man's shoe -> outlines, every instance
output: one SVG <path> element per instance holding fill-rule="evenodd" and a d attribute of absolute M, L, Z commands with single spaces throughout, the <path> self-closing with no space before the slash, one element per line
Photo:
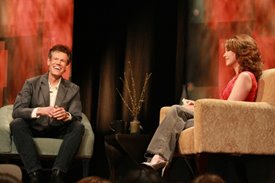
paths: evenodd
<path fill-rule="evenodd" d="M 53 169 L 52 172 L 50 183 L 64 183 L 65 181 L 64 182 L 64 177 L 65 173 L 58 169 Z"/>
<path fill-rule="evenodd" d="M 36 171 L 29 173 L 30 181 L 30 183 L 39 183 L 40 181 L 39 182 L 40 176 L 40 172 L 39 171 Z"/>

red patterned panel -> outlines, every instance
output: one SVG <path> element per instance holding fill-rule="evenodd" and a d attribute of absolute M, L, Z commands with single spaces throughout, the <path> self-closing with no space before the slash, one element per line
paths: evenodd
<path fill-rule="evenodd" d="M 275 59 L 274 55 L 275 45 L 275 37 L 269 37 L 263 36 L 265 37 L 257 37 L 255 38 L 257 42 L 259 48 L 262 55 L 262 57 L 264 64 L 264 69 L 275 68 Z"/>
<path fill-rule="evenodd" d="M 256 33 L 263 35 L 274 35 L 275 23 L 275 1 L 273 0 L 255 0 L 255 6 L 257 7 L 255 10 L 255 23 L 254 27 Z"/>
<path fill-rule="evenodd" d="M 6 87 L 7 85 L 7 50 L 0 50 L 0 88 Z"/>
<path fill-rule="evenodd" d="M 237 0 L 206 0 L 208 1 L 204 1 L 205 11 L 205 21 L 208 22 L 224 22 L 241 21 L 245 21 L 254 19 L 254 2 L 253 4 L 251 0 L 241 0 L 243 1 Z"/>
<path fill-rule="evenodd" d="M 0 107 L 3 106 L 3 88 L 7 86 L 7 51 L 2 49 L 2 44 L 0 44 Z"/>
<path fill-rule="evenodd" d="M 1 41 L 0 42 L 0 50 L 6 49 L 5 48 L 5 42 Z"/>
<path fill-rule="evenodd" d="M 19 36 L 26 36 L 35 35 L 40 31 L 41 27 L 39 27 L 41 23 L 40 23 L 43 18 L 43 14 L 41 14 L 41 10 L 43 10 L 43 3 L 40 2 L 40 0 L 32 0 L 24 1 L 21 0 L 17 1 L 7 1 L 6 0 L 7 4 L 4 10 L 5 21 L 9 23 L 7 24 L 5 32 L 6 32 L 6 36 L 10 37 Z"/>

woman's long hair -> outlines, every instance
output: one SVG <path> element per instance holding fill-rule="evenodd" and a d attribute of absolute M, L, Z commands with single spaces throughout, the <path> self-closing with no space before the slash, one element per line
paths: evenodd
<path fill-rule="evenodd" d="M 239 72 L 245 71 L 249 71 L 253 73 L 258 81 L 262 73 L 263 61 L 262 63 L 261 55 L 258 48 L 255 40 L 250 36 L 246 34 L 239 34 L 241 35 L 236 35 L 230 39 L 226 40 L 225 46 L 226 50 L 234 52 L 236 54 L 236 58 L 239 64 L 240 68 L 239 67 Z"/>

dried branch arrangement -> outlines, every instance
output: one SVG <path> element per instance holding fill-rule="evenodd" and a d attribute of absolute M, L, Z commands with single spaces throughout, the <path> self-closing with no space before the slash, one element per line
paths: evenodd
<path fill-rule="evenodd" d="M 126 90 L 129 96 L 129 102 L 127 102 L 125 98 L 122 96 L 121 92 L 117 89 L 116 89 L 121 98 L 123 102 L 129 110 L 131 114 L 134 119 L 138 119 L 137 118 L 140 112 L 142 105 L 144 101 L 146 91 L 149 79 L 150 79 L 152 73 L 146 73 L 145 76 L 145 80 L 143 85 L 142 90 L 139 97 L 137 95 L 136 86 L 133 71 L 132 66 L 130 61 L 128 62 L 130 74 L 129 79 L 127 79 L 127 75 L 125 71 L 124 74 L 124 79 L 120 78 L 121 82 L 122 81 L 126 88 Z"/>

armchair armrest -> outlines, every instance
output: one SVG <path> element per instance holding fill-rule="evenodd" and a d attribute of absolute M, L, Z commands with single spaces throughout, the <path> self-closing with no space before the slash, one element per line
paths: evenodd
<path fill-rule="evenodd" d="M 93 154 L 94 142 L 94 135 L 92 127 L 89 120 L 85 114 L 83 112 L 82 115 L 82 122 L 85 128 L 85 130 L 79 150 L 77 155 L 83 158 L 91 158 Z"/>
<path fill-rule="evenodd" d="M 0 108 L 0 153 L 7 153 L 11 151 L 11 142 L 10 133 L 10 129 L 9 125 L 12 120 L 12 115 L 13 105 L 7 105 Z"/>
<path fill-rule="evenodd" d="M 227 101 L 216 99 L 200 99 L 195 102 L 194 122 L 194 148 L 197 153 L 205 152 L 226 153 L 256 154 L 275 154 L 275 125 L 274 121 L 275 117 L 275 107 L 265 102 L 251 102 L 231 101 Z"/>

